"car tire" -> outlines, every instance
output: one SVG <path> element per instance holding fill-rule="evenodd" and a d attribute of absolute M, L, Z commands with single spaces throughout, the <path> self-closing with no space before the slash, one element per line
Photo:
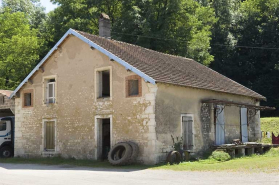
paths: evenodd
<path fill-rule="evenodd" d="M 130 159 L 129 164 L 135 163 L 137 159 L 139 152 L 139 148 L 137 144 L 133 142 L 129 141 L 131 142 L 126 142 L 132 147 L 132 151 L 133 151 Z"/>
<path fill-rule="evenodd" d="M 181 161 L 181 154 L 179 152 L 175 151 L 171 151 L 171 153 L 170 151 L 167 157 L 167 162 L 171 165 L 173 165 L 175 162 L 175 164 L 179 164 Z"/>
<path fill-rule="evenodd" d="M 116 166 L 120 166 L 127 165 L 129 163 L 132 153 L 132 147 L 127 143 L 123 143 L 123 142 L 115 145 L 110 151 L 108 157 L 109 162 L 113 165 Z M 114 156 L 117 155 L 117 157 Z"/>

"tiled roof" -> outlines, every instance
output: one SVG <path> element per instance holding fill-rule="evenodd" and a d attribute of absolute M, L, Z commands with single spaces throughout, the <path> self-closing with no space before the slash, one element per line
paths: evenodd
<path fill-rule="evenodd" d="M 242 85 L 230 79 L 207 67 L 191 59 L 166 54 L 155 51 L 138 46 L 114 40 L 108 39 L 80 31 L 74 30 L 101 47 L 115 55 L 139 70 L 152 78 L 158 82 L 172 84 L 176 85 L 210 90 L 246 96 L 253 97 L 259 99 L 265 100 L 265 97 Z"/>
<path fill-rule="evenodd" d="M 11 95 L 13 91 L 7 90 L 0 90 L 0 94 L 4 95 L 8 97 L 10 97 L 10 95 Z"/>

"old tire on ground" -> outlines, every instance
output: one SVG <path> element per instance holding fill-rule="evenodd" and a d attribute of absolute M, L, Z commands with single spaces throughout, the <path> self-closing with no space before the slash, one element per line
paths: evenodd
<path fill-rule="evenodd" d="M 120 166 L 128 164 L 130 160 L 132 153 L 132 147 L 127 143 L 117 143 L 110 151 L 108 157 L 109 162 L 113 165 L 118 166 Z M 118 155 L 120 155 L 115 158 L 116 153 Z M 119 154 L 121 153 L 122 155 Z"/>
<path fill-rule="evenodd" d="M 129 141 L 130 142 L 126 142 L 132 147 L 132 151 L 133 151 L 130 159 L 129 164 L 135 163 L 139 153 L 139 148 L 137 144 L 133 142 Z"/>
<path fill-rule="evenodd" d="M 181 154 L 179 152 L 175 151 L 171 151 L 171 153 L 170 151 L 167 157 L 167 162 L 172 165 L 172 164 L 176 163 L 174 164 L 179 164 L 181 161 Z M 174 158 L 175 156 L 175 160 Z"/>
<path fill-rule="evenodd" d="M 0 149 L 0 157 L 3 158 L 8 158 L 12 157 L 12 148 L 8 146 L 6 146 Z"/>

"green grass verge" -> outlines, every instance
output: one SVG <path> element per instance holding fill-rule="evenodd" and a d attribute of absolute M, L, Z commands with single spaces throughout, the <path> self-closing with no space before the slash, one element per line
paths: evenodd
<path fill-rule="evenodd" d="M 0 163 L 28 164 L 58 165 L 80 166 L 85 167 L 101 168 L 120 169 L 135 169 L 139 170 L 144 169 L 163 170 L 186 171 L 225 171 L 258 172 L 279 172 L 279 149 L 272 149 L 264 155 L 255 155 L 247 157 L 233 159 L 228 161 L 223 162 L 217 161 L 214 159 L 209 159 L 191 162 L 184 162 L 180 164 L 176 165 L 169 165 L 163 164 L 155 166 L 135 165 L 120 167 L 115 167 L 111 166 L 108 162 L 104 162 L 88 160 L 62 159 L 64 158 L 28 158 L 30 159 L 20 158 L 0 159 Z"/>
<path fill-rule="evenodd" d="M 237 158 L 227 161 L 223 162 L 217 161 L 213 159 L 209 159 L 192 162 L 184 162 L 180 164 L 176 165 L 165 165 L 151 168 L 154 169 L 175 170 L 176 171 L 235 171 L 240 172 L 238 171 L 245 172 L 279 172 L 279 149 L 271 149 L 270 151 L 263 155 L 257 155 L 249 156 L 241 158 Z"/>
<path fill-rule="evenodd" d="M 278 163 L 279 157 L 262 157 L 255 156 L 251 157 L 246 157 L 239 159 L 234 159 L 229 161 L 223 162 L 218 162 L 214 160 L 207 160 L 196 162 L 185 162 L 178 165 L 166 165 L 158 167 L 154 167 L 153 169 L 162 169 L 166 170 L 183 171 L 218 171 L 249 172 L 279 172 L 279 165 Z"/>

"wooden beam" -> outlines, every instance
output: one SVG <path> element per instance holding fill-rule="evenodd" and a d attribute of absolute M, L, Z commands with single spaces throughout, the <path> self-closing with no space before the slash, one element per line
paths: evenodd
<path fill-rule="evenodd" d="M 38 68 L 40 69 L 39 70 L 43 73 L 44 73 L 44 67 L 42 66 Z"/>

